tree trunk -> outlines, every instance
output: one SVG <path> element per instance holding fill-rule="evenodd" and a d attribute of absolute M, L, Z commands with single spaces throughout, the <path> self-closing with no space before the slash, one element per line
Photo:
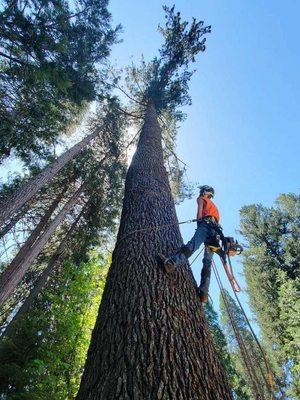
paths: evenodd
<path fill-rule="evenodd" d="M 27 254 L 30 250 L 34 243 L 46 226 L 54 211 L 58 205 L 64 193 L 62 192 L 52 203 L 46 211 L 42 217 L 39 222 L 18 252 L 7 268 L 13 271 L 27 256 Z"/>
<path fill-rule="evenodd" d="M 73 195 L 68 201 L 57 215 L 36 241 L 26 254 L 26 257 L 21 259 L 20 263 L 16 265 L 11 265 L 5 270 L 1 276 L 0 281 L 0 306 L 4 303 L 16 287 L 20 282 L 28 269 L 33 263 L 36 259 L 45 245 L 56 229 L 76 203 L 82 191 L 82 185 Z"/>
<path fill-rule="evenodd" d="M 27 205 L 20 209 L 19 213 L 18 213 L 5 225 L 3 227 L 0 231 L 0 238 L 1 238 L 7 234 L 25 215 L 29 210 L 29 202 Z"/>
<path fill-rule="evenodd" d="M 97 128 L 94 132 L 87 136 L 80 142 L 76 144 L 56 159 L 53 163 L 49 165 L 31 180 L 13 193 L 5 200 L 0 203 L 0 227 L 4 224 L 6 220 L 12 216 L 16 212 L 42 188 L 47 183 L 75 156 L 93 139 L 101 132 L 101 128 Z"/>
<path fill-rule="evenodd" d="M 177 269 L 172 276 L 167 276 L 159 266 L 157 259 L 158 253 L 171 254 L 182 245 L 181 237 L 167 175 L 163 162 L 163 155 L 161 143 L 161 134 L 154 107 L 149 104 L 137 149 L 127 174 L 122 214 L 118 237 L 97 320 L 93 333 L 83 376 L 77 400 L 121 400 L 125 399 L 148 400 L 232 400 L 231 392 L 220 364 L 216 357 L 211 335 L 199 300 L 196 295 L 196 284 L 190 268 L 187 264 Z M 175 226 L 151 231 L 135 231 L 160 225 L 173 224 Z"/>
<path fill-rule="evenodd" d="M 51 257 L 46 268 L 44 270 L 38 279 L 34 284 L 34 286 L 29 295 L 24 302 L 6 328 L 2 336 L 10 335 L 13 330 L 14 325 L 17 320 L 23 315 L 27 312 L 32 305 L 35 299 L 38 295 L 46 283 L 50 275 L 59 264 L 62 256 L 66 249 L 67 244 L 86 208 L 83 208 L 62 240 L 57 249 Z"/>

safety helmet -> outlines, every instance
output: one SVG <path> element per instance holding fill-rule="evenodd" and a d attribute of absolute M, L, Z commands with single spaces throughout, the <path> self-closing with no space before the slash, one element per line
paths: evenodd
<path fill-rule="evenodd" d="M 199 187 L 200 191 L 200 196 L 205 195 L 203 194 L 210 195 L 212 197 L 214 197 L 215 192 L 213 188 L 212 187 L 207 185 L 204 185 Z"/>

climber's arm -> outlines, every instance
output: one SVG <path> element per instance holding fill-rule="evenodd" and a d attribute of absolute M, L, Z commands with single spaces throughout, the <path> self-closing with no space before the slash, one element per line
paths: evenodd
<path fill-rule="evenodd" d="M 197 212 L 197 220 L 198 220 L 202 219 L 203 203 L 204 205 L 203 199 L 200 197 L 198 197 L 197 200 L 198 207 Z"/>

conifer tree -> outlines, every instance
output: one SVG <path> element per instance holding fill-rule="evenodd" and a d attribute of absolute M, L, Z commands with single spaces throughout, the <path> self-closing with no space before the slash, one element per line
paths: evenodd
<path fill-rule="evenodd" d="M 43 275 L 43 281 L 47 280 L 49 274 L 61 258 L 57 261 L 54 253 L 62 251 L 62 244 L 66 235 L 70 236 L 69 230 L 79 214 L 83 213 L 79 227 L 80 235 L 76 229 L 68 239 L 68 252 L 72 252 L 79 242 L 82 247 L 82 255 L 86 253 L 87 249 L 98 244 L 105 232 L 108 237 L 116 225 L 123 190 L 124 166 L 124 131 L 126 124 L 126 119 L 121 115 L 116 115 L 106 127 L 105 134 L 95 140 L 92 147 L 87 148 L 75 159 L 49 184 L 37 195 L 37 204 L 29 211 L 33 212 L 41 201 L 45 215 L 49 215 L 49 209 L 45 203 L 45 198 L 40 198 L 41 194 L 45 196 L 44 191 L 50 198 L 58 192 L 64 195 L 60 209 L 47 225 L 42 224 L 43 231 L 35 225 L 27 239 L 30 243 L 24 244 L 26 251 L 26 257 L 16 256 L 15 260 L 3 272 L 1 278 L 2 292 L 1 296 L 2 302 L 11 294 L 13 289 L 23 276 L 33 275 L 27 284 L 34 293 L 39 292 L 33 285 L 38 284 L 40 288 L 44 285 L 36 278 L 41 271 L 34 272 L 34 263 L 47 269 Z M 76 198 L 72 200 L 69 210 L 65 209 L 71 196 L 76 190 L 73 184 L 80 185 L 85 182 L 81 190 L 80 201 Z M 103 124 L 103 108 L 99 106 L 99 113 L 91 122 L 91 129 L 96 129 L 98 124 Z M 15 299 L 19 298 L 18 303 L 23 302 L 28 290 L 23 293 L 12 295 Z M 52 257 L 56 260 L 52 268 L 46 268 L 47 263 L 53 264 Z M 6 309 L 6 315 L 14 305 L 14 301 Z M 19 278 L 16 280 L 16 270 Z M 61 218 L 63 212 L 65 220 Z M 10 279 L 4 279 L 7 275 Z M 65 207 L 61 209 L 65 202 Z"/>
<path fill-rule="evenodd" d="M 94 140 L 99 137 L 104 147 L 108 145 L 111 139 L 111 135 L 115 132 L 119 132 L 121 124 L 124 124 L 124 118 L 119 114 L 118 101 L 115 97 L 107 97 L 97 109 L 97 119 L 93 120 L 91 127 L 92 132 L 85 136 L 84 138 L 62 154 L 55 160 L 43 169 L 38 171 L 34 168 L 30 168 L 34 172 L 31 177 L 27 177 L 21 181 L 12 183 L 14 188 L 8 187 L 4 192 L 0 204 L 0 225 L 4 225 L 6 221 L 19 211 L 18 210 L 37 194 L 39 190 L 45 186 L 49 182 L 71 161 Z M 107 158 L 102 150 L 103 157 L 102 162 Z"/>
<path fill-rule="evenodd" d="M 189 102 L 188 83 L 192 74 L 187 68 L 198 52 L 204 51 L 204 35 L 211 30 L 201 22 L 193 21 L 190 27 L 173 8 L 166 8 L 166 27 L 160 29 L 165 41 L 160 52 L 160 56 L 144 66 L 146 76 L 140 97 L 135 96 L 135 102 L 139 103 L 144 111 L 143 125 L 136 152 L 127 173 L 121 221 L 117 241 L 87 359 L 77 400 L 101 400 L 137 398 L 142 399 L 156 399 L 177 398 L 223 400 L 233 398 L 221 365 L 218 361 L 200 303 L 196 295 L 196 284 L 188 265 L 182 265 L 171 278 L 165 275 L 158 262 L 158 253 L 169 254 L 182 244 L 166 170 L 164 166 L 160 127 L 158 123 L 158 116 L 162 110 L 166 109 L 176 115 L 178 106 Z M 133 88 L 140 86 L 138 81 Z"/>
<path fill-rule="evenodd" d="M 63 207 L 55 217 L 48 225 L 46 225 L 58 202 L 55 200 L 31 235 L 10 264 L 7 267 L 0 277 L 0 305 L 1 307 L 20 282 L 29 268 L 36 259 L 56 229 L 64 220 L 69 213 L 79 200 L 83 190 L 83 184 L 71 196 Z"/>
<path fill-rule="evenodd" d="M 97 313 L 97 309 L 102 293 L 108 266 L 102 256 L 93 252 L 87 260 L 77 263 L 66 260 L 50 279 L 45 289 L 35 301 L 31 309 L 15 324 L 14 329 L 8 336 L 1 338 L 0 347 L 0 397 L 4 399 L 45 399 L 52 400 L 75 399 L 90 337 Z"/>
<path fill-rule="evenodd" d="M 261 331 L 264 346 L 278 378 L 280 387 L 293 399 L 300 395 L 299 378 L 299 347 L 294 344 L 298 341 L 297 324 L 299 327 L 299 306 L 298 295 L 300 287 L 299 277 L 300 269 L 300 244 L 299 240 L 300 212 L 300 200 L 299 195 L 290 193 L 279 196 L 273 207 L 265 207 L 259 204 L 242 207 L 241 213 L 241 230 L 247 241 L 249 247 L 244 253 L 244 268 L 250 303 Z"/>
<path fill-rule="evenodd" d="M 111 17 L 107 9 L 108 0 L 90 0 L 60 1 L 46 0 L 41 2 L 33 0 L 24 0 L 16 1 L 4 0 L 0 18 L 0 43 L 1 47 L 0 58 L 1 66 L 0 89 L 0 113 L 1 117 L 0 144 L 0 159 L 14 153 L 27 163 L 31 163 L 36 156 L 46 158 L 51 156 L 53 144 L 57 143 L 59 135 L 85 110 L 87 103 L 95 100 L 100 91 L 99 79 L 104 73 L 99 67 L 109 54 L 110 48 L 116 41 L 119 27 L 111 28 Z"/>

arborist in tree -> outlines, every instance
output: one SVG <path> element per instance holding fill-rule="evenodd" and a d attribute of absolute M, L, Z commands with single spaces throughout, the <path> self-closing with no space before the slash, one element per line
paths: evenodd
<path fill-rule="evenodd" d="M 180 248 L 176 253 L 169 257 L 164 259 L 164 267 L 167 273 L 173 272 L 174 268 L 181 264 L 185 263 L 190 256 L 205 242 L 205 247 L 203 261 L 203 267 L 201 273 L 201 282 L 197 292 L 201 302 L 206 302 L 208 298 L 208 294 L 211 272 L 213 252 L 216 252 L 220 257 L 235 291 L 239 291 L 240 289 L 233 276 L 231 268 L 226 262 L 226 254 L 229 254 L 229 249 L 233 251 L 237 247 L 242 248 L 231 238 L 225 238 L 223 234 L 221 226 L 219 225 L 220 215 L 217 207 L 211 199 L 214 197 L 214 189 L 208 185 L 200 186 L 200 194 L 197 200 L 198 207 L 197 212 L 197 228 L 195 233 L 191 240 Z M 224 251 L 219 244 L 220 240 L 223 242 Z M 229 242 L 231 247 L 225 248 Z"/>

